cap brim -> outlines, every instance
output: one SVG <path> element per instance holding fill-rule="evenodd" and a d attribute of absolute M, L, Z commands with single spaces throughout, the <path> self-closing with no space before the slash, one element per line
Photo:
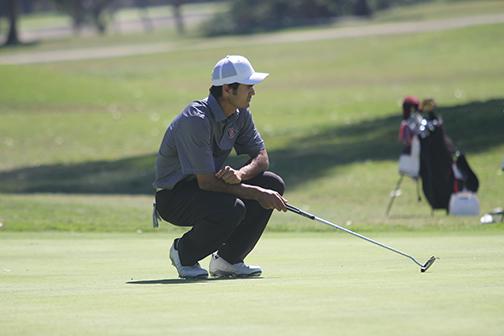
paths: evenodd
<path fill-rule="evenodd" d="M 248 78 L 240 82 L 242 84 L 250 85 L 254 85 L 259 83 L 263 81 L 268 75 L 269 77 L 269 73 L 263 73 L 255 72 Z"/>

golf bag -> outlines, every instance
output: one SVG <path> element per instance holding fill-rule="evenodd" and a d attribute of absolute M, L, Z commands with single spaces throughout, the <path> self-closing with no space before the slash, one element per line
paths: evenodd
<path fill-rule="evenodd" d="M 433 99 L 424 99 L 421 110 L 417 97 L 409 96 L 403 100 L 403 119 L 400 125 L 399 140 L 404 146 L 399 159 L 399 179 L 394 190 L 391 194 L 389 203 L 386 212 L 386 216 L 390 212 L 394 199 L 400 195 L 400 186 L 404 176 L 410 176 L 417 184 L 417 200 L 421 200 L 418 183 L 420 178 L 423 192 L 432 209 L 444 209 L 449 213 L 455 215 L 474 215 L 479 214 L 479 201 L 476 195 L 479 185 L 478 178 L 470 167 L 464 155 L 458 151 L 444 132 L 442 121 L 434 112 L 435 103 Z M 418 111 L 424 111 L 423 115 Z"/>
<path fill-rule="evenodd" d="M 448 143 L 441 121 L 436 117 L 432 115 L 422 121 L 419 135 L 421 147 L 420 156 L 420 176 L 422 180 L 422 188 L 425 196 L 433 210 L 440 209 L 445 209 L 448 213 L 450 206 L 450 201 L 452 194 L 456 194 L 460 192 L 467 192 L 476 193 L 479 187 L 479 182 L 477 177 L 469 165 L 464 155 L 458 151 L 454 153 L 449 150 Z"/>

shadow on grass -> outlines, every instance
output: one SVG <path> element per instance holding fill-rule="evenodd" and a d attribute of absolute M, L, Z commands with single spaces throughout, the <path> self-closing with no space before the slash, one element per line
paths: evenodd
<path fill-rule="evenodd" d="M 292 189 L 327 173 L 332 168 L 360 162 L 373 161 L 397 160 L 401 147 L 396 141 L 400 118 L 399 113 L 386 117 L 361 121 L 355 124 L 337 126 L 319 130 L 315 133 L 294 138 L 288 146 L 278 150 L 270 151 L 271 169 L 283 176 L 288 186 Z M 38 192 L 120 194 L 154 194 L 151 185 L 154 178 L 153 170 L 156 154 L 151 154 L 113 161 L 102 161 L 65 165 L 50 165 L 15 169 L 10 171 L 0 172 L 0 193 L 33 193 Z M 438 112 L 444 118 L 446 132 L 460 149 L 468 154 L 469 161 L 470 154 L 483 152 L 504 144 L 504 99 L 496 99 L 483 102 L 473 102 L 462 105 L 438 108 Z M 238 162 L 235 157 L 234 163 Z"/>
<path fill-rule="evenodd" d="M 129 281 L 125 284 L 144 285 L 156 285 L 163 284 L 161 285 L 178 284 L 183 284 L 204 283 L 216 281 L 222 281 L 245 280 L 253 280 L 262 279 L 262 277 L 242 277 L 244 278 L 236 277 L 219 277 L 217 278 L 183 279 L 179 278 L 173 279 L 165 279 L 143 280 Z"/>
<path fill-rule="evenodd" d="M 402 146 L 397 142 L 398 128 L 401 118 L 398 114 L 386 117 L 368 120 L 347 126 L 340 126 L 321 130 L 316 134 L 302 137 L 293 140 L 289 146 L 271 153 L 272 170 L 279 172 L 291 187 L 295 187 L 309 180 L 322 176 L 330 169 L 337 166 L 369 161 L 397 160 Z M 483 102 L 472 102 L 468 104 L 437 108 L 437 112 L 442 116 L 447 134 L 451 137 L 458 149 L 468 154 L 468 161 L 471 157 L 471 153 L 480 153 L 504 144 L 504 99 L 496 99 Z"/>
<path fill-rule="evenodd" d="M 20 49 L 26 47 L 32 47 L 36 46 L 40 44 L 40 41 L 38 40 L 33 40 L 31 41 L 19 41 L 18 43 L 14 44 L 6 44 L 6 42 L 4 42 L 0 44 L 0 50 L 13 50 Z"/>
<path fill-rule="evenodd" d="M 69 164 L 47 165 L 36 167 L 23 168 L 5 172 L 0 172 L 0 192 L 9 193 L 77 193 L 118 194 L 153 194 L 152 182 L 154 177 L 153 169 L 156 155 L 144 155 L 115 161 L 99 161 L 76 164 Z"/>

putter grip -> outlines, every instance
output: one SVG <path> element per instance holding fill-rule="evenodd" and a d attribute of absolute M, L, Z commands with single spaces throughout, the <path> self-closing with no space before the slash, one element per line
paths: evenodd
<path fill-rule="evenodd" d="M 286 206 L 288 210 L 300 215 L 306 217 L 310 219 L 315 220 L 315 216 L 309 213 L 305 212 L 298 208 L 294 206 L 287 204 Z"/>

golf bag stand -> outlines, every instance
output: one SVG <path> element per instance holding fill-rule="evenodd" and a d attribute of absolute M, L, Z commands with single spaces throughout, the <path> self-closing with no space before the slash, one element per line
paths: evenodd
<path fill-rule="evenodd" d="M 386 211 L 386 216 L 388 216 L 392 207 L 394 201 L 396 197 L 400 196 L 401 192 L 400 191 L 400 187 L 404 178 L 405 174 L 400 174 L 399 178 L 396 184 L 395 188 L 390 194 L 390 198 Z M 419 178 L 417 177 L 412 177 L 413 181 L 414 179 L 416 184 L 417 202 L 421 202 L 422 199 L 420 193 Z"/>
<path fill-rule="evenodd" d="M 420 139 L 415 135 L 411 137 L 411 142 L 409 145 L 404 147 L 398 161 L 398 171 L 400 176 L 395 188 L 391 193 L 389 203 L 386 210 L 386 216 L 388 216 L 392 207 L 395 198 L 401 194 L 400 189 L 401 184 L 405 175 L 411 178 L 415 181 L 417 188 L 417 197 L 418 201 L 422 201 L 421 200 L 419 189 L 420 156 L 421 148 L 420 143 Z"/>

